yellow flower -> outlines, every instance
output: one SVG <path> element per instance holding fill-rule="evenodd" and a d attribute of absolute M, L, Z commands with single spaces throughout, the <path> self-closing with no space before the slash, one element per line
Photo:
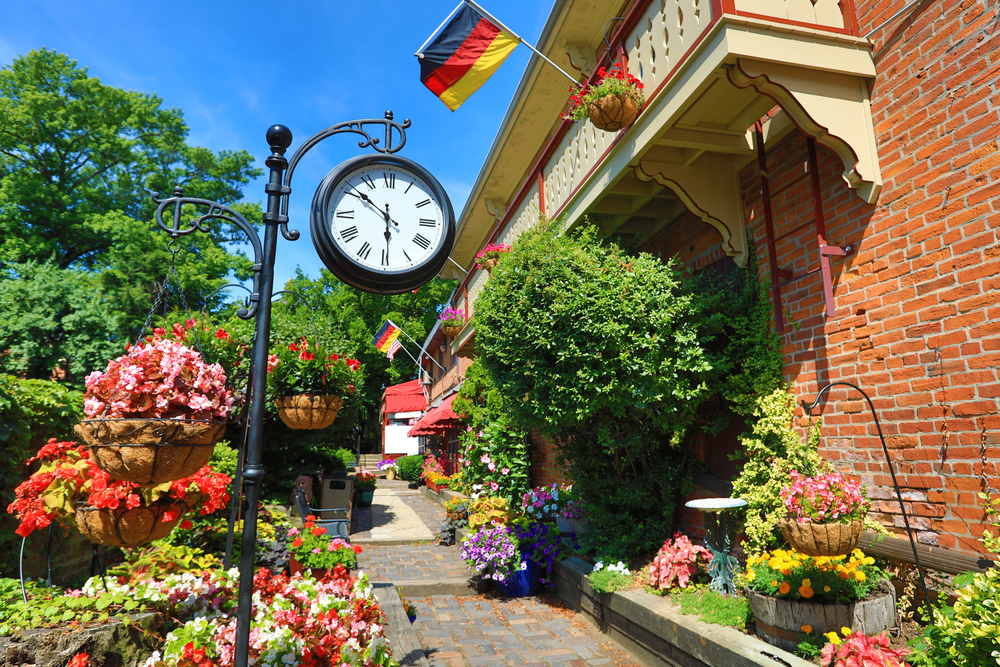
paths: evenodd
<path fill-rule="evenodd" d="M 831 591 L 831 587 L 829 586 L 824 586 L 824 592 L 829 592 Z"/>
<path fill-rule="evenodd" d="M 851 635 L 852 631 L 849 627 L 843 626 L 840 630 L 844 637 L 847 637 Z"/>
<path fill-rule="evenodd" d="M 751 570 L 746 573 L 746 577 L 748 581 L 754 581 L 756 577 L 756 573 Z"/>
<path fill-rule="evenodd" d="M 802 586 L 805 587 L 811 587 L 811 580 L 807 578 L 806 578 L 802 580 Z"/>
<path fill-rule="evenodd" d="M 860 582 L 865 581 L 866 577 L 865 573 L 864 572 L 859 570 L 860 571 L 856 571 L 854 575 L 856 580 Z"/>
<path fill-rule="evenodd" d="M 837 645 L 841 645 L 841 640 L 839 636 L 834 632 L 829 632 L 824 635 L 831 644 Z"/>
<path fill-rule="evenodd" d="M 866 557 L 863 562 L 868 565 L 873 565 L 875 562 L 874 558 L 870 557 Z"/>
<path fill-rule="evenodd" d="M 808 625 L 802 625 L 800 629 L 802 633 L 808 634 L 812 632 L 812 628 L 811 625 L 806 624 Z"/>

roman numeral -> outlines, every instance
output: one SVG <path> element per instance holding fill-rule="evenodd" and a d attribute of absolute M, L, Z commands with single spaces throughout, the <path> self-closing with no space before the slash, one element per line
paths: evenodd
<path fill-rule="evenodd" d="M 372 248 L 368 242 L 365 242 L 358 252 L 357 255 L 363 259 L 367 260 Z"/>
<path fill-rule="evenodd" d="M 407 261 L 412 261 L 408 254 L 407 254 L 405 250 L 402 251 Z"/>
<path fill-rule="evenodd" d="M 382 259 L 381 263 L 384 267 L 389 265 L 388 251 L 386 250 L 382 250 Z"/>
<path fill-rule="evenodd" d="M 347 211 L 338 211 L 336 214 L 336 218 L 354 219 L 354 212 L 352 209 Z"/>
<path fill-rule="evenodd" d="M 372 178 L 368 175 L 362 175 L 361 177 L 363 181 L 368 187 L 368 188 L 372 190 L 376 188 L 375 184 Z"/>
<path fill-rule="evenodd" d="M 345 242 L 349 242 L 355 239 L 359 234 L 358 230 L 356 226 L 351 226 L 351 227 L 341 230 L 341 236 Z"/>
<path fill-rule="evenodd" d="M 417 209 L 427 205 L 431 203 L 431 199 L 426 199 L 416 204 Z"/>
<path fill-rule="evenodd" d="M 395 173 L 388 173 L 383 172 L 384 185 L 386 188 L 390 188 L 395 189 Z"/>
<path fill-rule="evenodd" d="M 429 247 L 430 241 L 421 235 L 419 234 L 414 237 L 413 242 L 425 250 Z"/>
<path fill-rule="evenodd" d="M 414 182 L 411 182 L 404 191 L 404 194 L 408 193 L 409 189 L 414 185 Z"/>
<path fill-rule="evenodd" d="M 419 219 L 419 226 L 428 227 L 436 227 L 436 221 L 432 219 Z"/>

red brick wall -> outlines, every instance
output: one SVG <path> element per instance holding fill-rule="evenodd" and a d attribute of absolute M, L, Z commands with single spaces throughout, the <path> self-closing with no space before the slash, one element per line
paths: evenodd
<path fill-rule="evenodd" d="M 537 430 L 532 430 L 530 434 L 530 452 L 529 450 L 531 468 L 530 475 L 530 483 L 534 486 L 546 486 L 555 483 L 568 484 L 573 482 L 565 472 L 556 464 L 556 448 L 555 444 L 541 436 Z"/>

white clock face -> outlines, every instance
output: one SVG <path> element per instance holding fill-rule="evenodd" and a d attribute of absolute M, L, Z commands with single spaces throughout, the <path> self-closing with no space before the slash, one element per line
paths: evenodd
<path fill-rule="evenodd" d="M 445 233 L 446 221 L 440 204 L 432 193 L 432 188 L 419 177 L 397 166 L 376 165 L 362 167 L 352 171 L 339 181 L 331 196 L 328 223 L 333 241 L 352 262 L 375 271 L 401 271 L 421 265 L 432 256 L 441 244 Z"/>

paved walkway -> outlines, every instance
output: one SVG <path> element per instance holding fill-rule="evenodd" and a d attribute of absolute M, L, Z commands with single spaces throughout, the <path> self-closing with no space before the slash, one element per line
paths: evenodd
<path fill-rule="evenodd" d="M 431 540 L 436 537 L 439 526 L 444 520 L 444 511 L 440 507 L 436 513 L 427 508 L 430 504 L 420 499 L 419 491 L 409 489 L 405 481 L 378 480 L 371 508 L 355 508 L 354 531 L 351 535 L 352 542 L 363 544 L 367 542 L 415 542 Z M 419 502 L 419 510 L 413 506 Z"/>
<path fill-rule="evenodd" d="M 581 667 L 607 665 L 622 667 L 640 667 L 636 660 L 551 594 L 507 600 L 494 591 L 483 595 L 437 595 L 411 598 L 404 587 L 400 593 L 416 606 L 419 613 L 413 627 L 432 667 L 479 667 L 489 665 L 509 665 L 513 667 Z M 380 544 L 376 541 L 360 542 L 364 550 L 359 557 L 359 569 L 367 573 L 372 582 L 407 582 L 467 579 L 470 573 L 459 555 L 459 548 L 424 542 L 419 544 Z M 403 533 L 402 522 L 416 520 L 430 533 L 436 534 L 445 516 L 444 510 L 406 488 L 405 483 L 380 481 L 373 504 L 371 535 L 377 533 L 379 489 L 384 492 L 383 499 L 392 498 L 410 509 L 409 514 L 393 504 L 395 514 L 385 529 Z M 364 533 L 356 533 L 351 540 L 357 543 Z"/>

